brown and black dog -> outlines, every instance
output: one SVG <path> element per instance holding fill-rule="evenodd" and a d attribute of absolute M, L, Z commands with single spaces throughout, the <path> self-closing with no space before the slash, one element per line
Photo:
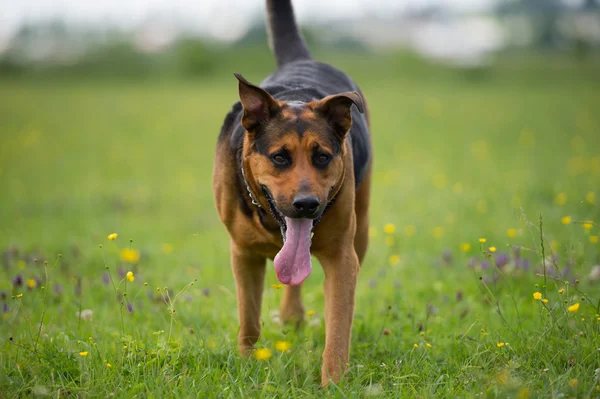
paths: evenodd
<path fill-rule="evenodd" d="M 258 86 L 251 84 L 238 74 L 240 102 L 236 103 L 226 117 L 218 139 L 213 176 L 213 188 L 218 212 L 231 237 L 231 262 L 236 281 L 240 328 L 239 345 L 241 353 L 249 353 L 259 338 L 261 328 L 260 315 L 267 257 L 273 260 L 278 279 L 286 285 L 281 307 L 282 320 L 300 324 L 305 316 L 301 298 L 301 284 L 311 273 L 311 254 L 318 258 L 324 270 L 326 344 L 323 355 L 322 384 L 340 379 L 348 363 L 357 278 L 368 244 L 368 215 L 372 154 L 366 105 L 357 85 L 342 72 L 328 65 L 314 61 L 297 29 L 290 0 L 267 0 L 268 20 L 271 42 L 279 68 Z"/>

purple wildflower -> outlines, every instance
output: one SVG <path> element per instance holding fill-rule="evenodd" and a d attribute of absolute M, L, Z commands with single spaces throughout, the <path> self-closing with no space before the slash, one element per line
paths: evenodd
<path fill-rule="evenodd" d="M 514 247 L 513 248 L 513 256 L 515 260 L 516 260 L 520 259 L 521 253 L 521 247 L 516 246 Z"/>
<path fill-rule="evenodd" d="M 210 290 L 208 288 L 204 288 L 202 291 L 202 293 L 204 296 L 209 297 L 210 295 Z"/>
<path fill-rule="evenodd" d="M 444 262 L 446 265 L 450 265 L 451 264 L 453 260 L 453 256 L 451 250 L 449 249 L 445 249 L 442 255 L 442 258 Z"/>
<path fill-rule="evenodd" d="M 505 253 L 498 253 L 495 258 L 495 263 L 498 268 L 502 268 L 509 263 L 510 260 L 508 255 Z"/>
<path fill-rule="evenodd" d="M 482 270 L 485 270 L 489 269 L 490 265 L 490 264 L 489 260 L 485 259 L 481 261 L 480 266 Z"/>
<path fill-rule="evenodd" d="M 9 309 L 8 304 L 7 302 L 3 302 L 2 307 L 2 311 L 3 313 L 7 313 Z"/>
<path fill-rule="evenodd" d="M 118 270 L 118 274 L 120 279 L 121 279 L 125 278 L 126 274 L 126 271 L 124 267 L 122 266 L 120 266 Z"/>
<path fill-rule="evenodd" d="M 74 291 L 76 296 L 81 296 L 82 292 L 82 279 L 81 277 L 77 277 L 77 281 L 75 287 L 74 286 Z"/>
<path fill-rule="evenodd" d="M 4 301 L 7 299 L 7 293 L 5 291 L 1 291 L 0 294 L 0 298 L 3 302 Z"/>
<path fill-rule="evenodd" d="M 127 302 L 127 309 L 129 313 L 132 313 L 133 311 L 133 304 L 131 302 Z"/>
<path fill-rule="evenodd" d="M 462 290 L 458 290 L 456 293 L 456 301 L 458 302 L 462 301 L 463 297 L 463 293 Z"/>
<path fill-rule="evenodd" d="M 478 259 L 474 256 L 470 258 L 467 266 L 472 269 L 476 267 L 478 262 Z"/>
<path fill-rule="evenodd" d="M 54 285 L 54 290 L 57 295 L 61 295 L 62 294 L 64 290 L 62 285 L 58 283 Z"/>
<path fill-rule="evenodd" d="M 19 287 L 23 285 L 23 276 L 20 274 L 13 279 L 13 284 L 15 287 Z"/>
<path fill-rule="evenodd" d="M 107 285 L 110 283 L 110 274 L 108 272 L 104 272 L 103 276 L 103 280 L 104 284 L 108 284 Z"/>

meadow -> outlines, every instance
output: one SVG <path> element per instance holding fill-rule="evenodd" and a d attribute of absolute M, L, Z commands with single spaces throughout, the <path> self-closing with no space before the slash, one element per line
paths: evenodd
<path fill-rule="evenodd" d="M 317 264 L 302 289 L 308 319 L 299 331 L 281 324 L 277 311 L 283 291 L 269 262 L 263 305 L 263 334 L 254 357 L 245 360 L 237 354 L 237 316 L 234 280 L 230 269 L 228 237 L 215 212 L 211 183 L 214 146 L 224 115 L 237 98 L 237 82 L 230 73 L 239 72 L 255 83 L 271 71 L 270 55 L 263 51 L 258 62 L 242 56 L 231 60 L 210 78 L 192 80 L 166 79 L 0 78 L 0 302 L 0 397 L 279 397 L 437 397 L 600 398 L 600 78 L 597 61 L 581 62 L 560 56 L 502 57 L 491 67 L 467 73 L 418 62 L 411 57 L 392 55 L 321 55 L 351 74 L 363 89 L 370 107 L 375 156 L 371 212 L 370 248 L 359 277 L 350 364 L 345 381 L 320 390 L 320 356 L 324 346 L 322 271 Z"/>

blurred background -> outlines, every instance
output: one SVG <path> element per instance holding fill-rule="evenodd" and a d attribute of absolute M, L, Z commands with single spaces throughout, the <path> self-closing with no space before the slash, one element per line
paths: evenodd
<path fill-rule="evenodd" d="M 251 63 L 269 62 L 261 51 L 266 49 L 264 22 L 264 5 L 262 0 L 207 0 L 201 1 L 179 0 L 140 0 L 124 2 L 116 0 L 86 1 L 36 0 L 11 1 L 3 0 L 0 4 L 0 73 L 4 75 L 55 75 L 135 78 L 165 76 L 206 78 L 224 72 L 241 50 L 253 53 Z M 366 2 L 299 0 L 294 3 L 297 16 L 311 49 L 315 52 L 365 54 L 400 52 L 409 52 L 432 62 L 464 68 L 483 68 L 489 66 L 498 55 L 507 52 L 564 52 L 579 60 L 593 56 L 600 46 L 600 3 L 596 0 L 411 0 L 407 1 L 377 0 Z"/>

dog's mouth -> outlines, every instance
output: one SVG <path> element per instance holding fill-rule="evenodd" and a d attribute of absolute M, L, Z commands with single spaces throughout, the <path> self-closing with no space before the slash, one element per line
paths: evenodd
<path fill-rule="evenodd" d="M 277 221 L 280 226 L 281 234 L 284 244 L 286 243 L 288 225 L 287 224 L 286 219 L 290 219 L 294 220 L 296 218 L 289 218 L 284 215 L 278 208 L 274 199 L 269 189 L 264 185 L 260 185 L 261 189 L 267 201 L 269 207 L 269 211 L 273 218 Z M 308 220 L 312 220 L 311 233 L 311 239 L 312 237 L 312 231 L 316 225 L 320 222 L 322 217 L 322 212 L 318 217 Z"/>
<path fill-rule="evenodd" d="M 274 259 L 274 265 L 279 281 L 285 284 L 294 285 L 299 285 L 310 275 L 312 268 L 310 249 L 313 229 L 320 219 L 320 215 L 318 219 L 295 218 L 291 218 L 284 215 L 278 208 L 270 192 L 266 186 L 260 185 L 269 206 L 269 210 L 274 219 L 279 223 L 283 241 L 283 245 L 281 249 Z"/>

